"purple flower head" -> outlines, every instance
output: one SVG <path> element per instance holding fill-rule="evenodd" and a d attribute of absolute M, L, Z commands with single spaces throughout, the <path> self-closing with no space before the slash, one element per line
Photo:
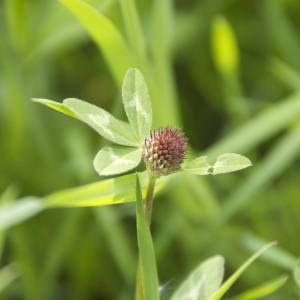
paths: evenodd
<path fill-rule="evenodd" d="M 184 134 L 180 129 L 176 128 L 173 129 L 169 124 L 168 126 L 159 128 L 150 132 L 150 136 L 146 138 L 144 143 L 142 155 L 143 159 L 145 162 L 148 170 L 153 176 L 158 177 L 168 175 L 177 172 L 181 170 L 181 165 L 186 157 L 186 153 L 188 150 L 187 143 L 187 139 Z"/>

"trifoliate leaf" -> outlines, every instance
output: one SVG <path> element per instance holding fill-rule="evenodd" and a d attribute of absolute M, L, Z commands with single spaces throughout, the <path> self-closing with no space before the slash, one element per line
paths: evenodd
<path fill-rule="evenodd" d="M 132 169 L 136 167 L 139 163 L 141 159 L 141 155 L 142 151 L 140 148 L 128 147 L 124 147 L 116 145 L 111 146 L 107 146 L 101 149 L 97 154 L 94 160 L 94 166 L 96 171 L 101 175 L 111 175 L 123 173 Z"/>
<path fill-rule="evenodd" d="M 246 168 L 252 165 L 251 161 L 247 158 L 239 154 L 231 153 L 221 154 L 217 159 L 217 161 L 214 165 L 212 174 L 214 175 L 224 173 L 232 172 Z"/>
<path fill-rule="evenodd" d="M 123 126 L 122 122 L 118 120 L 106 111 L 96 106 L 75 98 L 69 98 L 63 101 L 64 106 L 70 110 L 82 121 L 89 125 L 105 138 L 117 144 L 129 146 L 137 146 L 139 145 L 135 136 Z"/>
<path fill-rule="evenodd" d="M 213 167 L 209 165 L 207 161 L 207 156 L 202 156 L 198 158 L 189 163 L 183 168 L 186 172 L 198 175 L 205 175 L 210 174 L 209 169 L 211 169 Z"/>
<path fill-rule="evenodd" d="M 139 139 L 140 143 L 143 143 L 145 138 L 149 133 L 151 128 L 152 122 L 152 109 L 150 97 L 148 91 L 147 85 L 141 72 L 137 69 L 131 68 L 126 74 L 123 85 L 122 92 L 123 100 L 126 113 L 129 121 L 136 133 Z"/>

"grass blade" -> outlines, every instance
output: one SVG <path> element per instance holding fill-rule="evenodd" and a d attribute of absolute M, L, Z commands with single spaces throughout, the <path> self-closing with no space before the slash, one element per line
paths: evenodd
<path fill-rule="evenodd" d="M 42 200 L 36 197 L 26 197 L 17 201 L 0 206 L 0 230 L 8 228 L 12 226 L 20 223 L 30 218 L 44 210 L 45 206 Z"/>
<path fill-rule="evenodd" d="M 17 266 L 16 267 L 15 263 L 10 263 L 10 264 L 4 267 L 0 270 L 0 295 L 2 291 L 7 286 L 13 281 L 20 276 Z"/>
<path fill-rule="evenodd" d="M 234 191 L 225 202 L 222 211 L 222 215 L 219 221 L 219 225 L 243 207 L 250 201 L 252 196 L 256 192 L 273 179 L 280 174 L 299 156 L 300 138 L 300 125 L 298 125 L 283 137 L 279 141 L 268 154 L 266 158 L 255 168 L 248 179 L 244 181 L 244 183 L 238 187 Z"/>
<path fill-rule="evenodd" d="M 253 262 L 264 252 L 269 248 L 277 244 L 277 242 L 271 242 L 263 247 L 262 249 L 257 252 L 252 256 L 229 278 L 224 282 L 218 291 L 214 293 L 211 297 L 208 298 L 208 300 L 219 300 L 227 291 L 240 276 L 249 266 L 252 262 Z"/>
<path fill-rule="evenodd" d="M 300 288 L 300 260 L 298 260 L 297 265 L 295 269 L 293 274 L 294 276 L 295 281 Z"/>
<path fill-rule="evenodd" d="M 236 118 L 248 114 L 248 107 L 244 97 L 242 97 L 243 93 L 239 75 L 239 51 L 237 42 L 234 31 L 229 22 L 222 16 L 217 16 L 213 18 L 212 31 L 212 54 L 216 68 L 220 74 L 226 103 L 226 107 L 229 114 Z"/>
<path fill-rule="evenodd" d="M 155 127 L 164 124 L 171 124 L 178 127 L 181 123 L 181 113 L 178 101 L 172 63 L 172 45 L 174 34 L 174 15 L 173 0 L 156 0 L 151 2 L 153 7 L 151 29 L 152 34 L 150 42 L 151 53 L 153 60 L 154 80 L 155 78 L 154 86 L 151 86 L 151 95 L 152 99 L 154 123 Z"/>
<path fill-rule="evenodd" d="M 243 293 L 233 298 L 230 299 L 233 300 L 243 300 L 252 299 L 250 300 L 260 299 L 276 291 L 277 290 L 287 281 L 288 277 L 289 276 L 285 275 L 268 282 L 258 286 Z"/>
<path fill-rule="evenodd" d="M 97 44 L 101 50 L 114 77 L 119 86 L 121 86 L 126 72 L 132 65 L 132 59 L 128 48 L 123 37 L 111 21 L 91 6 L 84 2 L 79 0 L 60 0 L 82 23 L 93 39 Z"/>
<path fill-rule="evenodd" d="M 297 259 L 294 255 L 279 246 L 278 246 L 271 249 L 261 257 L 264 261 L 286 271 L 290 272 L 294 269 Z M 241 236 L 241 240 L 244 245 L 249 252 L 255 252 L 266 244 L 265 240 L 257 236 L 252 233 L 243 232 Z"/>
<path fill-rule="evenodd" d="M 122 14 L 124 21 L 129 41 L 130 41 L 131 47 L 137 58 L 138 66 L 145 72 L 148 68 L 148 59 L 147 57 L 145 43 L 141 25 L 138 14 L 137 8 L 134 0 L 119 0 L 122 10 Z"/>
<path fill-rule="evenodd" d="M 124 225 L 122 215 L 119 210 L 117 210 L 113 207 L 106 206 L 104 207 L 96 207 L 93 211 L 95 215 L 98 227 L 100 232 L 103 232 L 105 240 L 105 244 L 109 247 L 109 251 L 111 254 L 121 274 L 123 279 L 128 285 L 132 285 L 135 275 L 135 268 L 131 267 L 136 264 L 136 249 L 132 244 L 127 229 Z M 122 251 L 119 251 L 121 247 Z"/>
<path fill-rule="evenodd" d="M 110 205 L 135 201 L 135 174 L 131 174 L 113 178 L 90 184 L 60 191 L 55 192 L 49 195 L 44 198 L 46 205 L 53 207 L 69 207 L 92 206 Z M 147 181 L 147 176 L 146 171 L 140 174 L 141 185 L 143 189 L 143 196 L 146 191 Z M 158 180 L 156 186 L 156 190 L 161 189 L 167 181 L 163 176 L 162 179 Z"/>
<path fill-rule="evenodd" d="M 219 15 L 213 19 L 212 30 L 212 49 L 214 62 L 218 71 L 222 74 L 230 73 L 236 71 L 239 65 L 239 52 L 237 43 L 235 35 L 233 29 L 229 23 L 224 17 Z"/>
<path fill-rule="evenodd" d="M 142 195 L 141 188 L 139 180 L 138 175 L 136 175 L 136 203 L 137 225 L 137 232 L 139 252 L 139 261 L 141 273 L 142 286 L 143 292 L 144 300 L 159 300 L 159 295 L 158 282 L 154 250 L 150 230 L 149 225 L 146 217 L 144 212 Z"/>
<path fill-rule="evenodd" d="M 286 99 L 274 105 L 269 109 L 261 113 L 236 129 L 236 130 L 229 134 L 203 153 L 213 160 L 215 159 L 221 154 L 225 152 L 232 152 L 241 153 L 249 150 L 282 130 L 295 121 L 300 115 L 300 91 L 293 94 Z"/>

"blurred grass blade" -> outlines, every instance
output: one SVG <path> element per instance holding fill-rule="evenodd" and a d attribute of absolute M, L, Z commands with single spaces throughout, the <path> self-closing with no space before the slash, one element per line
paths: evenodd
<path fill-rule="evenodd" d="M 37 102 L 45 105 L 53 109 L 70 116 L 75 118 L 77 119 L 81 119 L 69 109 L 62 103 L 61 103 L 46 99 L 34 98 L 30 99 L 34 102 Z"/>
<path fill-rule="evenodd" d="M 212 191 L 212 190 L 208 185 L 208 177 L 200 176 L 196 176 L 187 172 L 180 172 L 180 177 L 179 175 L 178 181 L 174 182 L 174 187 L 171 191 L 172 196 L 176 202 L 176 205 L 181 212 L 187 217 L 193 219 L 197 219 L 201 216 L 206 219 L 208 223 L 220 214 L 220 204 L 218 203 L 216 195 Z M 197 199 L 197 205 L 195 205 L 194 199 Z M 183 198 L 186 201 L 182 201 Z"/>
<path fill-rule="evenodd" d="M 186 299 L 201 300 L 205 300 L 218 290 L 222 282 L 224 274 L 224 258 L 220 256 L 217 256 L 210 258 L 200 264 L 200 266 L 190 274 L 188 278 L 182 283 L 172 296 L 170 300 L 179 300 Z"/>
<path fill-rule="evenodd" d="M 299 55 L 300 49 L 299 32 L 297 26 L 296 28 L 287 15 L 280 2 L 274 1 L 263 1 L 261 4 L 260 11 L 264 20 L 266 24 L 266 29 L 268 32 L 268 37 L 272 43 L 272 44 L 275 49 L 276 53 L 280 53 L 280 56 L 289 64 L 296 67 L 299 71 L 300 67 Z"/>
<path fill-rule="evenodd" d="M 221 77 L 225 100 L 226 108 L 229 114 L 231 114 L 234 118 L 249 114 L 248 113 L 248 107 L 243 94 L 239 76 L 239 51 L 234 31 L 230 24 L 224 17 L 219 15 L 213 18 L 212 29 L 212 54 L 215 66 Z"/>
<path fill-rule="evenodd" d="M 138 67 L 145 72 L 148 68 L 148 58 L 146 53 L 145 40 L 143 34 L 141 25 L 138 13 L 135 0 L 119 0 L 122 10 L 122 14 L 124 21 L 128 38 L 133 52 L 134 54 L 135 52 L 136 60 L 138 63 Z"/>
<path fill-rule="evenodd" d="M 287 281 L 288 277 L 287 275 L 284 275 L 280 277 L 268 282 L 258 286 L 243 293 L 233 298 L 230 298 L 230 300 L 245 300 L 252 299 L 250 300 L 260 299 L 263 297 L 267 296 L 279 289 L 283 284 Z"/>
<path fill-rule="evenodd" d="M 10 41 L 14 47 L 14 48 L 19 50 L 20 52 L 25 50 L 26 44 L 26 40 L 28 36 L 27 26 L 23 26 L 26 22 L 26 17 L 25 0 L 7 0 L 3 1 L 4 5 L 3 4 L 4 14 L 7 19 L 7 22 Z"/>
<path fill-rule="evenodd" d="M 126 74 L 123 85 L 122 92 L 123 101 L 126 113 L 129 121 L 132 127 L 135 131 L 138 137 L 140 144 L 143 144 L 145 139 L 149 134 L 151 128 L 152 122 L 152 112 L 151 101 L 148 90 L 147 85 L 143 76 L 141 72 L 137 69 L 131 68 Z"/>
<path fill-rule="evenodd" d="M 277 78 L 288 87 L 292 89 L 293 90 L 298 90 L 300 85 L 300 73 L 298 70 L 281 60 L 276 57 L 273 57 L 269 59 L 268 66 L 270 70 L 273 74 Z"/>
<path fill-rule="evenodd" d="M 219 225 L 245 206 L 251 199 L 254 194 L 265 185 L 274 179 L 291 165 L 299 155 L 300 141 L 300 123 L 294 128 L 292 128 L 290 132 L 286 133 L 276 145 L 275 144 L 264 160 L 260 162 L 260 164 L 255 167 L 249 178 L 236 188 L 226 201 L 222 210 L 222 214 L 218 221 Z"/>
<path fill-rule="evenodd" d="M 159 300 L 159 289 L 154 250 L 149 225 L 146 217 L 144 211 L 142 193 L 138 175 L 136 173 L 136 204 L 137 226 L 137 233 L 139 252 L 139 258 L 140 272 L 142 282 L 143 298 L 145 300 Z"/>
<path fill-rule="evenodd" d="M 214 17 L 212 27 L 212 48 L 214 61 L 215 65 L 219 72 L 223 74 L 227 74 L 233 72 L 238 68 L 239 62 L 239 52 L 236 39 L 234 32 L 229 23 L 223 16 L 217 15 L 219 16 Z"/>
<path fill-rule="evenodd" d="M 135 275 L 135 268 L 131 267 L 136 264 L 136 248 L 132 245 L 130 237 L 131 233 L 128 232 L 125 225 L 124 227 L 123 216 L 120 212 L 120 210 L 116 210 L 115 207 L 106 206 L 102 206 L 92 209 L 96 216 L 96 220 L 98 224 L 99 231 L 103 234 L 106 240 L 105 244 L 109 247 L 109 251 L 113 258 L 116 264 L 119 269 L 123 279 L 127 285 L 132 285 Z"/>
<path fill-rule="evenodd" d="M 239 269 L 224 282 L 218 291 L 214 293 L 211 297 L 208 298 L 208 300 L 219 300 L 228 290 L 240 276 L 249 266 L 251 264 L 262 254 L 268 249 L 273 246 L 277 244 L 277 242 L 271 242 L 263 247 L 262 249 L 257 252 L 246 261 Z"/>
<path fill-rule="evenodd" d="M 180 126 L 181 122 L 181 109 L 178 100 L 175 80 L 174 77 L 172 61 L 173 52 L 174 30 L 176 27 L 174 23 L 174 1 L 170 0 L 156 0 L 152 2 L 151 31 L 150 48 L 153 61 L 153 76 L 154 82 L 150 89 L 153 109 L 153 123 L 155 128 L 164 124 L 171 124 L 174 126 Z"/>
<path fill-rule="evenodd" d="M 294 276 L 295 281 L 300 288 L 300 258 L 297 263 L 297 265 L 295 269 L 293 274 Z"/>
<path fill-rule="evenodd" d="M 214 164 L 212 173 L 213 175 L 225 173 L 232 172 L 246 168 L 252 165 L 251 161 L 247 158 L 239 154 L 231 153 L 226 153 L 219 156 L 216 163 Z"/>
<path fill-rule="evenodd" d="M 3 204 L 8 203 L 16 199 L 19 193 L 19 191 L 18 187 L 14 184 L 10 184 L 2 193 L 0 196 L 0 204 Z"/>
<path fill-rule="evenodd" d="M 225 152 L 232 152 L 241 153 L 253 149 L 255 146 L 276 134 L 294 122 L 300 115 L 300 90 L 297 93 L 293 94 L 286 99 L 279 102 L 250 120 L 239 127 L 204 152 L 210 159 L 216 159 L 221 154 Z"/>
<path fill-rule="evenodd" d="M 28 141 L 24 133 L 29 129 L 30 120 L 28 116 L 30 113 L 30 108 L 27 104 L 28 96 L 28 92 L 26 84 L 27 76 L 23 73 L 22 64 L 16 54 L 17 49 L 12 49 L 7 41 L 5 29 L 6 25 L 2 23 L 4 17 L 1 13 L 0 18 L 0 71 L 0 99 L 1 97 L 0 108 L 1 128 L 5 128 L 5 130 L 1 130 L 1 139 L 4 143 L 0 146 L 2 151 L 7 152 L 5 160 L 10 161 L 11 167 L 15 165 L 15 169 L 21 162 L 24 147 Z M 18 2 L 8 0 L 6 3 L 10 2 L 15 6 Z M 0 1 L 0 5 L 4 5 L 6 2 Z M 0 11 L 3 12 L 3 6 L 0 6 Z M 1 169 L 3 168 L 2 161 L 1 163 Z M 6 181 L 4 185 L 8 185 Z"/>
<path fill-rule="evenodd" d="M 131 174 L 105 180 L 95 183 L 60 191 L 55 192 L 49 195 L 44 198 L 46 204 L 53 207 L 69 207 L 92 206 L 109 205 L 135 201 L 135 174 Z M 147 174 L 145 172 L 139 174 L 143 191 L 143 195 L 146 191 L 147 181 Z M 167 181 L 163 176 L 162 179 L 157 181 L 156 187 L 156 191 L 163 187 Z"/>
<path fill-rule="evenodd" d="M 127 147 L 116 145 L 106 146 L 101 149 L 97 154 L 94 160 L 94 166 L 99 175 L 110 175 L 123 173 L 132 169 L 136 167 L 141 161 L 142 149 L 139 148 Z"/>
<path fill-rule="evenodd" d="M 18 193 L 19 195 L 19 191 L 18 189 L 14 184 L 10 184 L 2 193 L 0 196 L 0 210 L 1 208 L 1 207 L 8 203 L 10 203 L 17 198 Z M 2 255 L 5 243 L 6 231 L 4 230 L 0 230 L 0 263 L 1 261 Z"/>
<path fill-rule="evenodd" d="M 111 21 L 91 6 L 84 2 L 79 0 L 58 0 L 61 2 L 80 20 L 93 39 L 97 44 L 101 50 L 114 77 L 118 85 L 121 86 L 126 72 L 133 64 L 131 55 L 122 35 Z"/>
<path fill-rule="evenodd" d="M 43 201 L 39 198 L 35 197 L 26 197 L 16 201 L 0 206 L 0 230 L 8 228 L 12 226 L 20 223 L 30 218 L 44 210 L 45 208 Z"/>
<path fill-rule="evenodd" d="M 1 269 L 0 270 L 0 294 L 9 284 L 20 276 L 18 269 L 15 263 L 11 263 Z"/>
<path fill-rule="evenodd" d="M 283 249 L 279 246 L 275 247 L 277 248 L 273 248 L 263 255 L 262 255 L 261 259 L 275 266 L 283 269 L 290 272 L 294 269 L 297 260 L 296 257 L 287 251 Z M 254 252 L 261 248 L 262 246 L 266 244 L 265 240 L 261 238 L 256 236 L 252 233 L 243 232 L 240 238 L 240 239 L 245 246 L 250 252 Z"/>
<path fill-rule="evenodd" d="M 82 121 L 89 125 L 101 135 L 105 138 L 113 142 L 121 145 L 132 146 L 139 146 L 135 136 L 132 132 L 127 130 L 127 127 L 124 127 L 122 122 L 118 120 L 113 116 L 109 113 L 103 109 L 84 101 L 74 98 L 68 98 L 63 101 L 63 105 L 73 112 Z"/>
<path fill-rule="evenodd" d="M 48 246 L 44 254 L 44 260 L 43 269 L 38 271 L 38 275 L 39 281 L 38 288 L 41 292 L 41 295 L 47 295 L 47 299 L 55 299 L 55 287 L 57 282 L 56 280 L 59 276 L 60 272 L 62 271 L 63 265 L 69 253 L 70 245 L 75 245 L 77 236 L 80 235 L 80 232 L 82 224 L 82 219 L 85 215 L 85 210 L 83 209 L 66 210 L 62 218 L 59 219 L 55 222 L 59 222 L 57 229 L 55 233 L 55 237 Z M 32 247 L 30 244 L 27 246 Z"/>

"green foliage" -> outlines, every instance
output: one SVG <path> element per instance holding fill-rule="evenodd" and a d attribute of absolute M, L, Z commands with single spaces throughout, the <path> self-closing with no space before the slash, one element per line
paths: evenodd
<path fill-rule="evenodd" d="M 224 274 L 224 258 L 220 256 L 217 256 L 210 258 L 200 264 L 198 268 L 192 272 L 189 276 L 179 287 L 172 296 L 171 300 L 189 299 L 202 300 L 208 299 L 221 285 Z"/>
<path fill-rule="evenodd" d="M 20 276 L 20 275 L 15 265 L 15 264 L 12 263 L 8 265 L 1 269 L 0 270 L 0 293 L 1 293 L 3 289 L 13 281 Z"/>
<path fill-rule="evenodd" d="M 119 177 L 103 180 L 102 181 L 78 187 L 55 192 L 45 197 L 44 200 L 47 206 L 54 207 L 69 207 L 92 206 L 96 206 L 116 204 L 135 201 L 135 174 L 130 174 Z M 143 196 L 147 185 L 147 177 L 146 172 L 142 172 L 140 176 L 141 185 L 143 189 Z M 157 190 L 158 192 L 166 183 L 167 179 L 163 178 L 158 181 Z"/>
<path fill-rule="evenodd" d="M 212 294 L 208 299 L 211 300 L 219 300 L 227 291 L 232 285 L 240 276 L 249 266 L 255 260 L 269 248 L 274 245 L 278 242 L 273 242 L 266 245 L 260 250 L 250 257 L 243 265 L 239 267 L 240 268 L 226 280 L 217 291 Z"/>
<path fill-rule="evenodd" d="M 300 285 L 300 262 L 299 259 L 296 267 L 294 271 L 294 278 L 296 282 L 298 285 L 299 287 Z"/>
<path fill-rule="evenodd" d="M 94 166 L 96 171 L 101 175 L 112 175 L 126 172 L 136 167 L 140 163 L 142 150 L 139 148 L 128 147 L 126 148 L 117 145 L 115 146 L 107 146 L 101 149 L 96 156 L 94 160 Z"/>
<path fill-rule="evenodd" d="M 145 139 L 149 134 L 152 124 L 152 109 L 150 97 L 148 93 L 148 89 L 143 76 L 140 71 L 136 69 L 132 69 L 127 72 L 124 80 L 122 92 L 124 107 L 129 121 L 132 127 L 136 133 L 138 137 L 140 144 L 143 144 Z"/>
<path fill-rule="evenodd" d="M 131 55 L 122 35 L 112 22 L 102 14 L 91 6 L 84 2 L 79 0 L 60 0 L 84 25 L 86 29 L 97 43 L 104 55 L 117 83 L 121 84 L 126 71 L 129 69 L 132 63 Z"/>
<path fill-rule="evenodd" d="M 135 145 L 123 147 L 140 147 L 138 136 L 128 123 L 121 107 L 120 93 L 125 73 L 129 68 L 138 68 L 145 77 L 152 102 L 154 128 L 168 124 L 181 126 L 188 136 L 191 149 L 188 157 L 193 164 L 175 176 L 158 179 L 153 222 L 153 239 L 162 289 L 161 296 L 165 300 L 192 267 L 209 255 L 221 254 L 226 260 L 226 269 L 233 270 L 270 240 L 279 240 L 279 246 L 270 249 L 244 273 L 241 280 L 230 288 L 230 297 L 251 297 L 284 285 L 268 298 L 292 300 L 300 298 L 297 262 L 299 255 L 299 125 L 300 107 L 299 103 L 300 53 L 299 33 L 300 23 L 297 13 L 300 8 L 299 1 L 261 1 L 258 10 L 257 1 L 216 0 L 208 1 L 180 1 L 174 5 L 173 1 L 93 0 L 86 1 L 4 0 L 0 2 L 0 193 L 12 187 L 1 199 L 0 270 L 13 263 L 20 277 L 4 287 L 0 299 L 61 300 L 103 299 L 125 300 L 132 299 L 136 266 L 136 234 L 133 219 L 133 203 L 110 206 L 101 205 L 135 200 L 135 174 L 109 179 L 100 177 L 90 164 L 97 152 L 105 147 L 115 147 L 78 122 L 28 101 L 33 97 L 60 100 L 70 96 L 84 99 L 111 114 L 134 139 Z M 222 153 L 240 153 L 250 158 L 254 166 L 241 172 L 218 176 L 198 176 L 188 173 L 189 169 L 204 173 L 213 171 L 211 167 Z M 77 119 L 74 113 L 61 103 L 43 99 L 36 100 Z M 226 73 L 217 63 L 216 48 L 221 56 L 231 47 L 230 55 L 223 62 L 228 68 Z M 143 194 L 147 183 L 146 173 L 139 173 Z M 280 279 L 281 273 L 293 273 L 295 280 Z M 27 195 L 38 195 L 33 202 L 37 205 L 26 202 Z M 44 205 L 55 208 L 44 209 Z"/>
<path fill-rule="evenodd" d="M 59 103 L 51 100 L 45 99 L 43 99 L 33 98 L 32 101 L 40 103 L 45 105 L 56 110 L 65 114 L 71 116 L 75 118 L 79 118 L 76 114 L 71 111 L 64 103 Z"/>
<path fill-rule="evenodd" d="M 215 175 L 218 174 L 231 172 L 243 169 L 248 167 L 252 165 L 251 161 L 247 158 L 241 155 L 238 154 L 228 153 L 220 155 L 217 159 L 217 162 L 214 164 L 213 169 L 213 173 L 211 173 Z"/>
<path fill-rule="evenodd" d="M 134 147 L 125 147 L 114 145 L 105 147 L 99 151 L 94 160 L 94 166 L 99 175 L 111 175 L 123 173 L 136 167 L 139 163 L 141 159 L 144 142 L 150 131 L 152 123 L 152 109 L 150 97 L 148 93 L 147 85 L 141 72 L 137 69 L 129 69 L 126 74 L 123 85 L 122 92 L 124 107 L 131 127 L 128 131 L 129 126 L 116 119 L 110 114 L 104 110 L 88 103 L 74 98 L 65 99 L 62 104 L 57 104 L 50 100 L 33 98 L 33 101 L 38 102 L 66 114 L 76 117 L 89 125 L 105 138 L 117 144 Z M 214 166 L 210 166 L 206 161 L 206 157 L 201 157 L 189 163 L 183 170 L 187 170 L 190 173 L 201 175 L 228 173 L 246 168 L 252 165 L 251 161 L 241 155 L 232 153 L 228 153 L 219 156 Z M 213 168 L 213 172 L 209 172 L 209 168 Z M 136 136 L 139 138 L 137 143 Z"/>
<path fill-rule="evenodd" d="M 249 290 L 231 299 L 233 300 L 260 299 L 271 294 L 277 290 L 284 284 L 285 284 L 288 278 L 289 277 L 285 275 L 271 281 Z"/>
<path fill-rule="evenodd" d="M 184 167 L 184 170 L 190 173 L 200 175 L 204 175 L 211 174 L 215 175 L 219 174 L 232 172 L 240 170 L 248 167 L 252 165 L 251 161 L 247 158 L 241 155 L 233 153 L 228 153 L 218 156 L 216 163 L 212 166 L 208 164 L 206 156 L 199 157 L 188 164 Z M 209 169 L 213 169 L 212 173 Z"/>
<path fill-rule="evenodd" d="M 215 17 L 213 24 L 212 42 L 213 44 L 213 55 L 217 69 L 222 73 L 229 73 L 229 74 L 237 69 L 239 62 L 239 53 L 237 47 L 237 43 L 234 32 L 230 25 L 223 16 Z"/>
<path fill-rule="evenodd" d="M 107 139 L 115 143 L 128 146 L 136 146 L 137 142 L 131 132 L 127 132 L 123 125 L 120 121 L 115 119 L 113 116 L 102 109 L 89 104 L 83 101 L 74 98 L 64 100 L 63 104 L 77 116 L 81 120 L 89 125 L 94 129 L 101 135 Z"/>
<path fill-rule="evenodd" d="M 45 209 L 45 204 L 39 198 L 35 197 L 26 197 L 15 202 L 13 202 L 2 205 L 0 209 L 0 230 L 3 230 L 16 224 L 20 223 L 25 220 L 39 213 Z"/>
<path fill-rule="evenodd" d="M 213 167 L 209 165 L 207 161 L 207 157 L 205 156 L 203 156 L 196 159 L 184 166 L 184 170 L 188 172 L 189 173 L 200 175 L 205 175 L 210 174 L 209 170 Z"/>
<path fill-rule="evenodd" d="M 191 299 L 200 300 L 216 300 L 221 298 L 238 278 L 249 266 L 256 259 L 266 250 L 275 244 L 274 242 L 265 246 L 251 257 L 229 278 L 221 285 L 224 274 L 224 258 L 220 256 L 213 257 L 201 263 L 197 269 L 191 273 L 187 279 L 179 287 L 172 296 L 171 300 Z M 279 278 L 248 291 L 234 298 L 235 299 L 256 299 L 271 294 L 283 285 L 287 279 L 287 275 Z"/>

